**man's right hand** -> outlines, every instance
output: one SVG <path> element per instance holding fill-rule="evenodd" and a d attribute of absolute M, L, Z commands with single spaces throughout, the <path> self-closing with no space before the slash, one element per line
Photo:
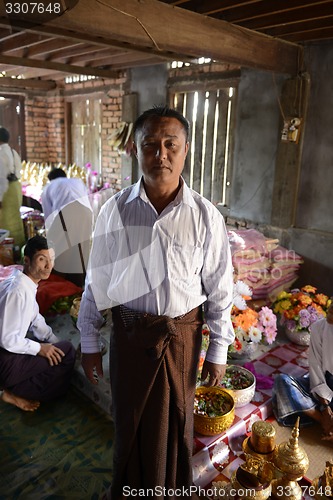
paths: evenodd
<path fill-rule="evenodd" d="M 60 364 L 65 354 L 61 349 L 52 344 L 45 343 L 41 343 L 40 346 L 40 350 L 37 355 L 39 355 L 46 358 L 49 362 L 50 365 L 53 366 Z"/>
<path fill-rule="evenodd" d="M 91 354 L 82 353 L 81 363 L 87 378 L 94 385 L 98 384 L 99 378 L 103 378 L 102 356 L 100 352 Z M 97 379 L 95 374 L 99 377 Z M 95 373 L 94 371 L 95 368 Z"/>

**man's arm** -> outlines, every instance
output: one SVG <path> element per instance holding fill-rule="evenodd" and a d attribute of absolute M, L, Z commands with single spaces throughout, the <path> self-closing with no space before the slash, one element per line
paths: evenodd
<path fill-rule="evenodd" d="M 8 293 L 5 304 L 3 306 L 3 316 L 1 324 L 0 337 L 0 346 L 10 352 L 18 354 L 24 354 L 37 355 L 40 349 L 40 343 L 30 339 L 26 338 L 33 314 L 31 310 L 31 301 L 28 301 L 23 291 L 21 290 L 16 293 Z"/>
<path fill-rule="evenodd" d="M 207 300 L 205 304 L 205 320 L 210 330 L 210 342 L 207 352 L 202 374 L 202 379 L 209 374 L 210 376 L 208 384 L 212 385 L 216 385 L 224 375 L 227 358 L 228 346 L 234 341 L 234 332 L 231 320 L 231 312 L 233 292 L 233 272 L 229 242 L 223 218 L 220 214 L 216 215 L 212 223 L 208 228 L 207 238 L 205 244 L 204 266 L 202 272 L 202 282 L 207 296 Z"/>
<path fill-rule="evenodd" d="M 78 317 L 77 324 L 81 337 L 81 350 L 82 356 L 81 363 L 86 376 L 91 383 L 97 384 L 98 380 L 95 375 L 102 378 L 103 376 L 102 356 L 100 350 L 100 329 L 104 321 L 103 317 L 97 309 L 95 301 L 89 285 L 86 285 L 86 287 L 82 297 Z"/>

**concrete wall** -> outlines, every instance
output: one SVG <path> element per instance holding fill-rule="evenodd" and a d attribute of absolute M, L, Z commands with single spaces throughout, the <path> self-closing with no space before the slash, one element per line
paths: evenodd
<path fill-rule="evenodd" d="M 130 92 L 138 93 L 138 114 L 139 114 L 155 105 L 161 105 L 166 104 L 167 93 L 166 86 L 168 75 L 167 65 L 164 64 L 145 67 L 131 68 L 129 77 L 130 79 Z"/>
<path fill-rule="evenodd" d="M 243 69 L 238 90 L 236 121 L 233 177 L 229 216 L 249 219 L 261 223 L 270 223 L 271 206 L 275 167 L 275 163 L 278 144 L 280 112 L 277 96 L 283 80 L 280 76 L 275 78 L 275 83 L 270 73 L 249 70 Z"/>
<path fill-rule="evenodd" d="M 280 136 L 279 123 L 279 110 L 277 94 L 281 89 L 284 78 L 279 76 L 274 85 L 271 74 L 251 70 L 243 70 L 239 89 L 234 158 L 234 173 L 230 208 L 223 214 L 246 220 L 248 224 L 261 230 L 268 236 L 278 237 L 282 245 L 294 250 L 304 257 L 305 262 L 301 269 L 299 285 L 311 283 L 327 294 L 333 295 L 333 210 L 332 206 L 333 170 L 333 143 L 332 139 L 333 123 L 333 43 L 306 47 L 305 68 L 310 76 L 311 83 L 307 119 L 305 124 L 299 188 L 296 202 L 297 210 L 295 227 L 282 229 L 271 225 L 272 191 L 274 179 L 276 153 Z"/>
<path fill-rule="evenodd" d="M 297 226 L 329 232 L 333 233 L 333 210 L 332 206 L 333 170 L 333 142 L 332 138 L 333 128 L 333 44 L 313 46 L 306 50 L 306 63 L 311 79 L 311 97 L 309 103 L 302 160 L 302 168 L 298 200 Z"/>

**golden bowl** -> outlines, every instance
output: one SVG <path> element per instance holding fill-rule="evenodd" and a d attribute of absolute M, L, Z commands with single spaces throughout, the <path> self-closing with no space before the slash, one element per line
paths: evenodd
<path fill-rule="evenodd" d="M 230 393 L 229 393 L 220 387 L 216 386 L 209 387 L 201 386 L 196 389 L 196 396 L 206 395 L 207 396 L 211 395 L 213 396 L 217 394 L 222 395 L 230 408 L 223 414 L 215 417 L 211 417 L 199 414 L 194 411 L 194 430 L 202 435 L 211 436 L 222 433 L 230 427 L 234 421 L 235 411 L 235 407 L 234 400 Z"/>

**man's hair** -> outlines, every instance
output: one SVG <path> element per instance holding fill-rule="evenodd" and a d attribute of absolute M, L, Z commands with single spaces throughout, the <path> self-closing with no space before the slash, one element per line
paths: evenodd
<path fill-rule="evenodd" d="M 10 135 L 7 129 L 3 127 L 0 127 L 0 142 L 7 143 L 8 143 L 10 136 Z"/>
<path fill-rule="evenodd" d="M 50 181 L 60 177 L 67 177 L 66 173 L 63 169 L 59 168 L 55 168 L 51 170 L 48 175 L 48 178 Z"/>
<path fill-rule="evenodd" d="M 39 251 L 43 250 L 47 250 L 53 247 L 49 245 L 48 241 L 45 237 L 38 235 L 36 235 L 28 240 L 24 248 L 24 256 L 29 257 L 31 261 L 32 260 L 35 254 Z"/>
<path fill-rule="evenodd" d="M 133 136 L 135 141 L 137 135 L 142 129 L 146 121 L 154 117 L 165 117 L 176 118 L 180 122 L 183 127 L 186 137 L 186 141 L 188 141 L 190 126 L 189 121 L 178 111 L 165 105 L 166 106 L 156 106 L 143 112 L 136 120 L 133 127 Z"/>

